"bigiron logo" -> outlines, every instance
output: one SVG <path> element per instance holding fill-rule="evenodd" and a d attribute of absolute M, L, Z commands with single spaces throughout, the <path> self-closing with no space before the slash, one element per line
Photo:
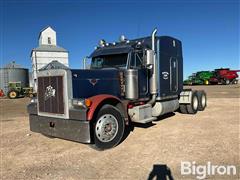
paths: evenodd
<path fill-rule="evenodd" d="M 51 97 L 55 97 L 56 90 L 50 85 L 46 87 L 46 90 L 44 95 L 44 99 L 45 101 L 49 99 Z"/>
<path fill-rule="evenodd" d="M 232 165 L 214 165 L 210 162 L 208 160 L 207 164 L 203 165 L 197 165 L 195 161 L 191 162 L 187 161 L 182 161 L 181 164 L 181 175 L 192 175 L 196 176 L 196 179 L 204 179 L 208 177 L 206 176 L 212 176 L 221 175 L 219 176 L 225 175 L 230 176 L 234 176 L 237 174 L 237 170 L 236 166 Z"/>

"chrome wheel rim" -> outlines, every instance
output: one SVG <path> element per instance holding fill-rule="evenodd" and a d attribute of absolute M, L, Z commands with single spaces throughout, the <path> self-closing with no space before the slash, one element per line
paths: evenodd
<path fill-rule="evenodd" d="M 196 96 L 194 96 L 193 99 L 193 106 L 194 110 L 197 110 L 198 106 L 198 100 Z"/>
<path fill-rule="evenodd" d="M 95 128 L 95 133 L 97 138 L 102 142 L 107 142 L 112 141 L 115 137 L 118 131 L 118 126 L 117 119 L 111 114 L 104 114 L 98 119 Z"/>

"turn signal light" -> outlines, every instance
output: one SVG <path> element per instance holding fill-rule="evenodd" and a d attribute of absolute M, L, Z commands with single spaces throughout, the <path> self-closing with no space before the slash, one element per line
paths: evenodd
<path fill-rule="evenodd" d="M 85 105 L 88 107 L 90 107 L 92 103 L 93 102 L 89 99 L 85 99 Z"/>

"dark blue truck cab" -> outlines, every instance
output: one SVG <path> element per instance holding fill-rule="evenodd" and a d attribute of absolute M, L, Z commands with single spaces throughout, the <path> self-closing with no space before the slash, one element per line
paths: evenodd
<path fill-rule="evenodd" d="M 181 112 L 187 114 L 194 114 L 199 110 L 204 110 L 206 106 L 206 95 L 204 91 L 192 91 L 191 89 L 183 90 L 183 67 L 182 46 L 181 42 L 175 38 L 164 36 L 156 36 L 156 28 L 150 37 L 128 40 L 121 36 L 120 42 L 108 43 L 101 39 L 99 46 L 90 56 L 91 60 L 90 69 L 70 69 L 57 62 L 52 62 L 41 70 L 38 74 L 38 93 L 37 97 L 28 107 L 31 131 L 38 132 L 50 136 L 86 143 L 94 143 L 99 149 L 106 149 L 116 146 L 121 140 L 124 134 L 131 122 L 142 123 L 148 123 L 154 121 L 161 115 L 179 110 Z"/>

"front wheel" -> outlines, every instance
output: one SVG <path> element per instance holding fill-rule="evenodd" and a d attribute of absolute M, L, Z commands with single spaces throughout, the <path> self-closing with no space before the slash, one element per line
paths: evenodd
<path fill-rule="evenodd" d="M 124 119 L 121 114 L 119 110 L 113 106 L 109 105 L 104 105 L 100 110 L 97 115 L 96 121 L 95 122 L 93 126 L 94 136 L 94 140 L 95 146 L 99 149 L 108 149 L 113 147 L 119 144 L 124 135 L 125 127 Z"/>
<path fill-rule="evenodd" d="M 209 85 L 209 81 L 207 80 L 205 80 L 204 83 L 205 85 Z"/>

